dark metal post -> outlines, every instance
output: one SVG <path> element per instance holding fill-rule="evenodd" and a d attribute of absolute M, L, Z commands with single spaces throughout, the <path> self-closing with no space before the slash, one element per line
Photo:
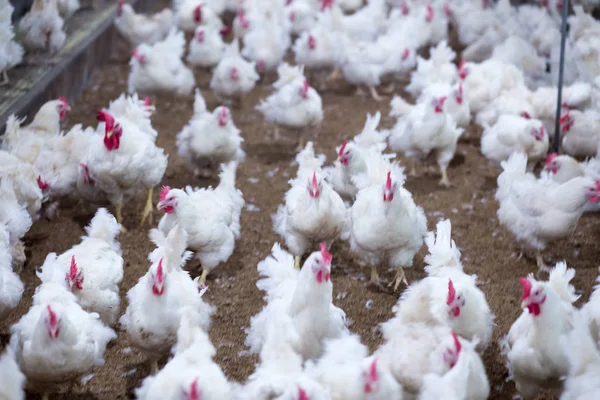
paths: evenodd
<path fill-rule="evenodd" d="M 561 35 L 560 60 L 559 63 L 558 91 L 557 102 L 555 126 L 555 134 L 553 146 L 554 148 L 554 152 L 558 154 L 560 142 L 560 126 L 559 121 L 561 114 L 563 79 L 564 72 L 565 50 L 567 31 L 567 26 L 568 8 L 569 0 L 563 0 L 562 18 Z"/>

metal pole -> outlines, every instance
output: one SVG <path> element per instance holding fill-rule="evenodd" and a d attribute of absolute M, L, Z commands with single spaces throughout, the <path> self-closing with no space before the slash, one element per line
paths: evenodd
<path fill-rule="evenodd" d="M 553 146 L 554 148 L 554 152 L 558 154 L 560 141 L 560 126 L 559 121 L 561 114 L 563 80 L 564 70 L 565 50 L 567 31 L 567 21 L 569 0 L 563 0 L 562 18 L 561 35 L 560 60 L 559 63 L 558 91 L 556 112 L 555 129 L 555 134 Z"/>

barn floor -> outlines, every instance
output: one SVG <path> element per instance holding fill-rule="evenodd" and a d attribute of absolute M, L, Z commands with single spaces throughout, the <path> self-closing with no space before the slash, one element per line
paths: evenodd
<path fill-rule="evenodd" d="M 492 343 L 483 356 L 491 386 L 491 399 L 511 399 L 516 392 L 512 383 L 506 381 L 507 374 L 497 343 L 520 313 L 521 289 L 517 279 L 537 269 L 531 255 L 518 259 L 519 247 L 510 233 L 498 225 L 494 195 L 499 168 L 489 165 L 479 152 L 479 128 L 472 125 L 460 143 L 449 173 L 454 186 L 448 190 L 438 186 L 439 174 L 426 172 L 426 166 L 419 167 L 419 177 L 408 177 L 406 187 L 427 213 L 429 230 L 435 229 L 436 221 L 450 217 L 453 227 L 453 238 L 461 249 L 465 271 L 476 274 L 496 317 L 497 326 L 494 332 Z M 231 259 L 216 269 L 209 279 L 205 300 L 218 308 L 210 330 L 210 337 L 218 351 L 216 360 L 229 378 L 242 382 L 252 371 L 258 358 L 246 354 L 244 328 L 249 325 L 250 317 L 263 308 L 261 292 L 255 286 L 257 278 L 256 265 L 269 254 L 273 243 L 281 239 L 272 230 L 271 217 L 282 200 L 290 178 L 294 176 L 294 146 L 275 145 L 268 142 L 272 129 L 254 108 L 260 99 L 268 96 L 274 76 L 269 76 L 245 99 L 241 109 L 232 109 L 235 123 L 242 132 L 247 159 L 239 168 L 237 184 L 244 194 L 246 206 L 242 214 L 242 236 Z M 398 294 L 369 291 L 366 286 L 367 271 L 361 269 L 345 243 L 339 242 L 333 245 L 334 265 L 332 273 L 335 304 L 343 308 L 352 322 L 350 327 L 373 350 L 382 342 L 376 326 L 391 317 Z M 83 383 L 59 386 L 50 397 L 56 399 L 94 398 L 101 399 L 128 398 L 149 372 L 149 364 L 131 344 L 125 332 L 119 332 L 119 338 L 111 344 L 105 356 L 106 364 L 93 370 Z M 78 242 L 84 227 L 92 218 L 94 210 L 83 206 L 63 207 L 57 220 L 36 222 L 26 237 L 29 258 L 21 276 L 27 286 L 21 304 L 0 327 L 5 343 L 11 326 L 28 310 L 35 287 L 39 284 L 34 272 L 49 252 L 63 252 Z M 340 82 L 322 93 L 325 117 L 315 147 L 326 154 L 330 164 L 335 158 L 335 146 L 361 131 L 367 113 L 382 112 L 382 127 L 390 127 L 395 122 L 388 117 L 389 101 L 379 103 L 356 94 L 352 88 Z M 154 99 L 157 109 L 152 121 L 159 134 L 157 143 L 169 154 L 169 165 L 163 184 L 173 187 L 215 185 L 217 179 L 196 179 L 176 153 L 175 136 L 191 117 L 193 96 L 178 99 L 162 96 Z M 546 262 L 564 260 L 578 271 L 573 283 L 583 295 L 581 301 L 587 301 L 597 275 L 600 253 L 597 215 L 585 215 L 571 238 L 552 246 L 546 253 Z M 95 72 L 93 83 L 74 104 L 64 123 L 65 128 L 77 123 L 94 126 L 96 112 L 125 90 L 129 70 L 126 60 L 110 62 Z M 144 194 L 126 204 L 124 215 L 127 232 L 119 236 L 126 264 L 124 280 L 121 285 L 122 309 L 126 307 L 125 294 L 150 267 L 146 256 L 154 248 L 148 238 L 148 227 L 138 228 L 137 221 L 144 202 Z M 210 109 L 219 105 L 208 89 L 209 73 L 199 71 L 196 76 Z M 406 272 L 410 282 L 424 277 L 424 249 L 416 256 L 414 267 Z M 394 272 L 381 267 L 381 277 L 391 281 Z M 556 399 L 556 395 L 545 391 L 538 399 Z M 196 265 L 187 264 L 193 276 L 200 275 Z M 162 213 L 155 210 L 155 225 Z M 28 398 L 38 398 L 32 392 Z"/>

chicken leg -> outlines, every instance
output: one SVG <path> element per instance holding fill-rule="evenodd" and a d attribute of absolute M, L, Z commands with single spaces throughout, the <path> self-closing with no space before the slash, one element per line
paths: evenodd
<path fill-rule="evenodd" d="M 7 71 L 3 71 L 2 74 L 2 80 L 0 82 L 0 86 L 8 85 L 9 84 L 9 80 L 8 76 Z"/>
<path fill-rule="evenodd" d="M 326 81 L 336 80 L 341 78 L 342 74 L 342 73 L 339 67 L 335 67 L 333 71 L 331 73 L 326 79 Z"/>
<path fill-rule="evenodd" d="M 439 183 L 441 185 L 447 188 L 451 187 L 451 184 L 448 178 L 447 171 L 445 168 L 441 168 L 441 173 L 442 177 Z"/>
<path fill-rule="evenodd" d="M 383 101 L 383 99 L 378 93 L 375 87 L 373 86 L 369 86 L 369 90 L 371 95 L 374 100 L 379 102 L 382 101 Z"/>
<path fill-rule="evenodd" d="M 203 288 L 204 287 L 206 286 L 206 282 L 207 276 L 209 271 L 207 269 L 203 269 L 202 273 L 199 280 L 200 284 Z"/>
<path fill-rule="evenodd" d="M 150 225 L 152 225 L 152 219 L 153 205 L 152 201 L 153 193 L 153 188 L 150 188 L 148 191 L 146 203 L 144 208 L 142 214 L 140 222 L 141 227 L 148 218 Z"/>
<path fill-rule="evenodd" d="M 122 206 L 121 204 L 117 204 L 115 207 L 115 216 L 117 220 L 117 221 L 121 226 L 121 232 L 126 232 L 126 229 L 123 224 L 122 211 Z"/>
<path fill-rule="evenodd" d="M 408 286 L 408 282 L 407 280 L 404 272 L 402 266 L 398 266 L 396 276 L 394 280 L 394 291 L 397 291 L 400 285 L 400 283 L 403 283 Z"/>
<path fill-rule="evenodd" d="M 299 256 L 295 256 L 294 259 L 294 265 L 295 269 L 300 269 L 301 257 Z"/>

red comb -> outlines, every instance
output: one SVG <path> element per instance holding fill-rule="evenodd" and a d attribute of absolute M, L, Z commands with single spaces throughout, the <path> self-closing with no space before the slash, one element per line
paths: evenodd
<path fill-rule="evenodd" d="M 344 153 L 344 151 L 348 143 L 348 141 L 345 141 L 342 145 L 338 153 L 339 156 L 341 157 Z"/>
<path fill-rule="evenodd" d="M 169 186 L 163 186 L 160 191 L 159 196 L 159 201 L 164 201 L 166 198 L 171 189 Z"/>
<path fill-rule="evenodd" d="M 163 283 L 163 269 L 162 262 L 163 264 L 163 259 L 162 257 L 159 261 L 157 269 L 157 277 L 158 283 Z"/>
<path fill-rule="evenodd" d="M 385 186 L 387 190 L 390 190 L 392 186 L 391 171 L 388 171 L 387 175 L 386 186 Z"/>
<path fill-rule="evenodd" d="M 522 117 L 526 119 L 530 119 L 531 117 L 529 113 L 525 111 L 520 114 L 521 116 Z"/>
<path fill-rule="evenodd" d="M 557 153 L 549 153 L 546 158 L 545 165 L 547 165 L 551 163 L 558 155 Z"/>
<path fill-rule="evenodd" d="M 190 392 L 188 398 L 188 400 L 201 400 L 201 397 L 197 386 L 198 382 L 198 378 L 197 378 L 191 383 L 190 388 Z"/>
<path fill-rule="evenodd" d="M 57 323 L 57 318 L 56 314 L 52 309 L 50 305 L 47 305 L 47 310 L 49 314 L 50 320 L 50 326 L 55 326 Z"/>
<path fill-rule="evenodd" d="M 447 98 L 447 96 L 443 96 L 439 98 L 439 101 L 441 105 L 443 105 Z"/>
<path fill-rule="evenodd" d="M 331 264 L 332 260 L 332 254 L 327 251 L 327 244 L 324 242 L 320 244 L 320 248 L 321 254 L 323 259 L 326 264 Z"/>
<path fill-rule="evenodd" d="M 378 380 L 377 365 L 377 359 L 375 358 L 372 362 L 370 368 L 370 372 L 369 377 L 371 382 L 375 382 Z"/>
<path fill-rule="evenodd" d="M 600 180 L 596 180 L 595 183 L 596 189 L 599 190 L 600 190 Z"/>
<path fill-rule="evenodd" d="M 78 271 L 78 268 L 74 254 L 71 259 L 70 270 L 69 272 L 69 276 L 71 280 L 74 280 L 76 276 Z"/>
<path fill-rule="evenodd" d="M 64 97 L 59 97 L 59 99 L 58 100 L 68 107 L 69 107 L 69 105 L 67 99 Z"/>
<path fill-rule="evenodd" d="M 457 355 L 460 353 L 462 346 L 459 339 L 458 335 L 454 332 L 452 332 L 452 334 L 454 341 L 455 348 Z"/>
<path fill-rule="evenodd" d="M 427 5 L 427 10 L 426 21 L 431 23 L 434 17 L 434 11 L 431 5 Z"/>
<path fill-rule="evenodd" d="M 307 80 L 304 80 L 303 85 L 303 89 L 304 91 L 308 91 L 309 87 L 309 84 Z"/>
<path fill-rule="evenodd" d="M 40 190 L 44 191 L 48 189 L 49 188 L 49 184 L 46 181 L 42 180 L 41 176 L 38 176 L 36 179 L 38 186 L 40 189 Z"/>
<path fill-rule="evenodd" d="M 195 7 L 193 13 L 195 22 L 198 23 L 202 22 L 202 10 L 201 8 L 203 4 L 199 4 L 196 8 Z"/>
<path fill-rule="evenodd" d="M 405 1 L 401 3 L 401 10 L 403 15 L 408 15 L 410 11 L 410 10 L 406 1 Z"/>
<path fill-rule="evenodd" d="M 220 118 L 224 118 L 223 119 L 228 117 L 228 112 L 226 107 L 222 107 L 219 113 Z"/>
<path fill-rule="evenodd" d="M 97 120 L 103 122 L 105 122 L 107 130 L 108 129 L 112 129 L 114 125 L 114 117 L 107 112 L 103 110 L 100 110 L 97 115 Z"/>
<path fill-rule="evenodd" d="M 407 48 L 406 47 L 403 51 L 401 59 L 404 60 L 405 60 L 409 57 L 410 53 L 410 50 Z"/>
<path fill-rule="evenodd" d="M 523 289 L 523 291 L 522 300 L 526 299 L 530 297 L 532 288 L 532 284 L 530 280 L 527 278 L 520 278 L 520 283 Z"/>
<path fill-rule="evenodd" d="M 461 60 L 458 66 L 458 69 L 461 70 L 465 67 L 465 60 L 463 60 L 465 59 Z"/>
<path fill-rule="evenodd" d="M 312 186 L 313 188 L 317 188 L 318 184 L 317 181 L 316 172 L 317 171 L 313 172 L 312 182 Z"/>
<path fill-rule="evenodd" d="M 299 387 L 298 388 L 298 400 L 310 400 L 309 396 L 308 396 L 303 388 Z"/>
<path fill-rule="evenodd" d="M 449 305 L 454 301 L 456 295 L 456 291 L 452 281 L 453 280 L 449 279 L 448 284 L 448 293 L 446 302 L 448 306 Z"/>
<path fill-rule="evenodd" d="M 148 96 L 146 96 L 144 100 L 144 104 L 146 107 L 151 106 L 151 98 Z"/>

